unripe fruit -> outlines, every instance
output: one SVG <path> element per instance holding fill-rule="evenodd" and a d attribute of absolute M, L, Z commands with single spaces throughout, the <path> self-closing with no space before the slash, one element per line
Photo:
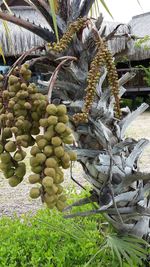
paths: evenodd
<path fill-rule="evenodd" d="M 21 162 L 23 163 L 19 163 L 18 166 L 15 171 L 15 175 L 20 178 L 24 178 L 23 177 L 26 173 L 26 167 L 25 163 Z"/>
<path fill-rule="evenodd" d="M 43 151 L 46 156 L 48 157 L 52 155 L 53 153 L 53 147 L 48 145 L 46 146 L 45 146 Z"/>
<path fill-rule="evenodd" d="M 12 137 L 12 132 L 10 128 L 6 127 L 5 129 L 4 127 L 2 134 L 2 138 L 7 139 Z"/>
<path fill-rule="evenodd" d="M 22 150 L 23 151 L 19 151 L 19 150 L 15 152 L 14 157 L 13 155 L 14 160 L 18 162 L 18 161 L 22 161 L 26 156 L 26 152 Z"/>
<path fill-rule="evenodd" d="M 5 179 L 6 177 L 7 179 L 13 176 L 15 172 L 15 169 L 12 168 L 10 169 L 7 168 L 4 172 Z"/>
<path fill-rule="evenodd" d="M 39 121 L 41 127 L 47 127 L 48 125 L 48 120 L 45 118 L 41 119 Z"/>
<path fill-rule="evenodd" d="M 62 162 L 65 163 L 69 163 L 70 159 L 70 157 L 68 153 L 66 151 L 61 159 Z"/>
<path fill-rule="evenodd" d="M 55 115 L 57 112 L 57 107 L 53 104 L 49 104 L 46 108 L 46 112 L 50 115 Z"/>
<path fill-rule="evenodd" d="M 39 149 L 43 149 L 47 144 L 48 143 L 46 139 L 42 138 L 44 139 L 39 139 L 41 140 L 37 141 L 37 146 L 38 144 Z"/>
<path fill-rule="evenodd" d="M 34 156 L 30 158 L 30 163 L 31 167 L 35 167 L 39 165 L 39 163 L 37 159 L 36 160 L 36 156 L 35 158 Z"/>
<path fill-rule="evenodd" d="M 65 202 L 63 202 L 59 200 L 58 200 L 56 204 L 56 206 L 58 210 L 59 211 L 63 211 L 63 209 L 64 209 L 66 205 L 63 203 Z"/>
<path fill-rule="evenodd" d="M 54 195 L 50 195 L 52 196 L 48 195 L 48 194 L 47 192 L 44 196 L 44 202 L 47 204 L 51 204 L 55 202 L 55 198 L 56 199 Z M 54 205 L 55 205 L 56 204 L 54 204 Z"/>
<path fill-rule="evenodd" d="M 63 195 L 63 194 L 59 196 L 58 199 L 59 200 L 63 202 L 65 202 L 67 199 L 66 195 Z M 59 187 L 60 187 L 60 186 L 59 185 Z"/>
<path fill-rule="evenodd" d="M 48 187 L 52 187 L 53 183 L 53 178 L 49 176 L 48 176 L 44 177 L 44 179 L 42 181 L 42 185 L 47 188 Z"/>
<path fill-rule="evenodd" d="M 31 184 L 32 184 L 40 182 L 40 175 L 38 174 L 34 174 L 30 175 L 28 179 Z"/>
<path fill-rule="evenodd" d="M 9 142 L 5 144 L 5 150 L 8 152 L 14 152 L 16 149 L 16 145 L 13 141 L 9 141 Z"/>
<path fill-rule="evenodd" d="M 36 137 L 36 142 L 37 142 L 45 137 L 43 135 L 39 135 L 37 136 Z"/>
<path fill-rule="evenodd" d="M 15 118 L 14 117 L 13 113 L 7 113 L 7 119 L 11 121 Z"/>
<path fill-rule="evenodd" d="M 9 79 L 8 81 L 10 85 L 14 85 L 13 84 L 18 82 L 18 78 L 16 76 L 12 75 L 11 76 L 10 74 Z"/>
<path fill-rule="evenodd" d="M 66 163 L 62 163 L 62 165 L 63 169 L 68 169 L 70 166 L 70 162 Z"/>
<path fill-rule="evenodd" d="M 28 110 L 30 110 L 32 107 L 30 103 L 29 102 L 25 102 L 24 107 Z"/>
<path fill-rule="evenodd" d="M 52 131 L 48 130 L 44 133 L 44 137 L 47 141 L 51 141 L 51 139 L 55 134 L 54 130 L 50 130 Z"/>
<path fill-rule="evenodd" d="M 45 154 L 41 153 L 37 153 L 36 156 L 36 160 L 40 163 L 44 163 L 46 159 L 46 158 Z"/>
<path fill-rule="evenodd" d="M 19 178 L 14 175 L 15 176 L 10 177 L 8 181 L 9 185 L 12 187 L 14 187 L 18 185 L 21 181 Z"/>
<path fill-rule="evenodd" d="M 55 131 L 60 134 L 63 134 L 61 133 L 65 132 L 66 128 L 66 125 L 64 123 L 60 122 L 58 123 L 57 124 L 55 128 Z"/>
<path fill-rule="evenodd" d="M 70 136 L 71 133 L 72 135 L 72 130 L 68 127 L 66 127 L 66 129 L 61 135 L 62 137 L 66 137 Z"/>
<path fill-rule="evenodd" d="M 16 127 L 12 127 L 11 129 L 12 133 L 17 134 L 18 132 L 18 128 Z"/>
<path fill-rule="evenodd" d="M 0 155 L 1 161 L 3 163 L 10 163 L 11 161 L 11 155 L 9 153 L 5 152 Z"/>
<path fill-rule="evenodd" d="M 56 166 L 58 165 L 56 160 L 53 158 L 48 158 L 45 163 L 47 167 L 52 168 L 58 167 Z"/>
<path fill-rule="evenodd" d="M 31 198 L 35 199 L 39 197 L 41 193 L 39 188 L 38 188 L 35 187 L 31 189 L 29 194 Z"/>
<path fill-rule="evenodd" d="M 49 195 L 53 195 L 57 193 L 58 189 L 56 185 L 54 184 L 50 187 L 45 187 L 45 190 Z"/>
<path fill-rule="evenodd" d="M 61 116 L 66 114 L 67 112 L 66 106 L 62 104 L 60 105 L 58 105 L 57 110 L 57 114 Z"/>
<path fill-rule="evenodd" d="M 69 156 L 71 161 L 76 161 L 77 160 L 77 156 L 76 152 L 70 150 L 67 152 Z"/>
<path fill-rule="evenodd" d="M 56 157 L 61 158 L 64 154 L 65 153 L 63 147 L 61 146 L 56 147 L 54 148 L 54 152 L 56 156 Z"/>
<path fill-rule="evenodd" d="M 56 172 L 54 168 L 45 168 L 44 170 L 44 174 L 47 176 L 49 176 L 53 178 L 56 176 Z"/>
<path fill-rule="evenodd" d="M 41 151 L 39 148 L 40 147 L 34 146 L 33 146 L 30 151 L 30 154 L 34 156 L 38 153 L 42 152 Z"/>
<path fill-rule="evenodd" d="M 60 146 L 62 142 L 61 138 L 57 137 L 53 137 L 51 141 L 52 145 L 56 146 Z"/>
<path fill-rule="evenodd" d="M 67 144 L 72 144 L 74 140 L 72 136 L 67 136 L 69 137 L 64 137 L 63 140 L 64 143 Z"/>
<path fill-rule="evenodd" d="M 57 187 L 58 189 L 57 194 L 61 194 L 63 191 L 63 187 L 62 186 L 58 184 Z"/>
<path fill-rule="evenodd" d="M 54 116 L 50 115 L 52 116 L 49 116 L 47 120 L 48 120 L 48 124 L 51 125 L 56 125 L 58 121 L 58 117 Z"/>
<path fill-rule="evenodd" d="M 63 116 L 59 116 L 58 119 L 59 122 L 66 123 L 69 121 L 69 117 L 66 115 L 61 115 Z"/>
<path fill-rule="evenodd" d="M 33 172 L 37 174 L 41 173 L 42 169 L 42 166 L 34 166 L 36 167 L 32 167 L 31 170 Z"/>

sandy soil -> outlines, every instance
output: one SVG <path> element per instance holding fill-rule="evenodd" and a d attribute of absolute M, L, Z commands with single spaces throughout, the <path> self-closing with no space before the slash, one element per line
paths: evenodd
<path fill-rule="evenodd" d="M 6 215 L 9 216 L 13 216 L 14 213 L 18 215 L 23 214 L 30 212 L 31 214 L 35 213 L 37 209 L 42 208 L 42 205 L 40 199 L 34 200 L 29 199 L 29 190 L 33 186 L 29 184 L 27 177 L 30 172 L 29 163 L 27 158 L 27 175 L 22 183 L 15 188 L 11 188 L 8 184 L 7 180 L 3 178 L 2 172 L 0 175 L 0 216 Z M 146 138 L 150 140 L 150 113 L 146 112 L 135 120 L 128 129 L 126 135 L 132 137 L 136 139 L 142 138 Z M 150 171 L 150 146 L 145 149 L 145 150 L 139 160 L 139 164 L 141 171 L 146 171 L 146 172 Z M 83 184 L 85 183 L 84 174 L 82 168 L 79 164 L 75 164 L 73 171 L 73 175 L 75 179 L 79 181 Z M 65 186 L 67 190 L 71 190 L 75 189 L 80 191 L 80 188 L 71 181 L 69 171 L 65 171 Z"/>

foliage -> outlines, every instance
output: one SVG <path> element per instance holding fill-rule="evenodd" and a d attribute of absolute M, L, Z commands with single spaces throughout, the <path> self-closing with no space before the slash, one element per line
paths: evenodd
<path fill-rule="evenodd" d="M 0 267 L 8 266 L 13 267 L 17 266 L 26 267 L 45 267 L 51 266 L 64 267 L 82 267 L 89 266 L 93 267 L 98 266 L 111 266 L 117 267 L 121 266 L 122 262 L 124 267 L 130 267 L 128 266 L 138 267 L 141 258 L 145 258 L 146 250 L 142 249 L 141 244 L 143 245 L 144 241 L 129 237 L 119 238 L 114 234 L 112 228 L 108 227 L 108 225 L 101 216 L 93 216 L 86 218 L 78 218 L 71 220 L 64 219 L 62 215 L 56 211 L 51 211 L 43 209 L 39 211 L 35 216 L 22 216 L 20 219 L 16 217 L 12 219 L 4 216 L 0 221 Z M 80 197 L 76 195 L 72 195 L 72 200 Z M 131 266 L 131 255 L 135 261 Z M 74 208 L 81 212 L 84 208 Z M 91 209 L 91 205 L 87 205 L 87 209 Z M 123 261 L 124 255 L 128 262 Z"/>
<path fill-rule="evenodd" d="M 145 75 L 144 79 L 149 87 L 150 85 L 150 67 L 145 67 L 142 65 L 137 66 L 142 70 L 144 71 Z"/>
<path fill-rule="evenodd" d="M 49 4 L 51 11 L 53 22 L 54 27 L 55 31 L 55 35 L 56 35 L 57 42 L 59 42 L 59 38 L 57 24 L 56 14 L 55 11 L 56 11 L 55 6 L 56 5 L 54 1 L 53 0 L 49 0 Z"/>
<path fill-rule="evenodd" d="M 137 41 L 136 40 L 135 47 L 140 48 L 142 44 L 145 50 L 149 50 L 150 49 L 150 45 L 149 47 L 148 43 L 150 40 L 150 36 L 149 35 L 145 35 L 145 36 Z"/>

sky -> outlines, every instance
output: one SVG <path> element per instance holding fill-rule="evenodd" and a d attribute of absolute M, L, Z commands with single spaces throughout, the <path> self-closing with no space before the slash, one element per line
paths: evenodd
<path fill-rule="evenodd" d="M 140 1 L 134 0 L 105 0 L 105 2 L 109 8 L 109 9 L 112 14 L 114 18 L 114 21 L 119 22 L 129 22 L 133 16 L 147 12 L 150 12 L 150 0 L 138 0 Z M 112 21 L 111 17 L 109 15 L 104 9 L 100 3 L 100 10 L 103 14 L 104 18 L 104 20 L 111 21 Z M 140 2 L 141 8 L 138 3 L 138 2 Z"/>

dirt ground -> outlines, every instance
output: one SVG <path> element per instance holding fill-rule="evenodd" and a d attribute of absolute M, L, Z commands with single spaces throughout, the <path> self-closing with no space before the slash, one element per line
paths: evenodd
<path fill-rule="evenodd" d="M 34 200 L 29 199 L 29 190 L 33 186 L 29 184 L 27 177 L 30 172 L 30 170 L 27 158 L 27 175 L 23 182 L 15 188 L 11 188 L 8 184 L 7 180 L 3 178 L 2 172 L 0 175 L 0 216 L 6 215 L 9 216 L 24 214 L 28 212 L 32 214 L 36 212 L 37 209 L 42 208 L 42 205 L 40 199 Z M 135 138 L 135 139 L 146 138 L 150 140 L 150 112 L 146 112 L 138 117 L 131 125 L 128 129 L 126 135 Z M 146 172 L 150 171 L 150 147 L 149 145 L 141 156 L 139 160 L 139 165 L 141 170 Z M 80 165 L 76 163 L 73 169 L 73 174 L 74 178 L 82 183 L 85 183 L 84 174 Z M 71 181 L 69 171 L 65 171 L 65 187 L 69 190 L 76 190 L 80 191 L 80 188 Z"/>

